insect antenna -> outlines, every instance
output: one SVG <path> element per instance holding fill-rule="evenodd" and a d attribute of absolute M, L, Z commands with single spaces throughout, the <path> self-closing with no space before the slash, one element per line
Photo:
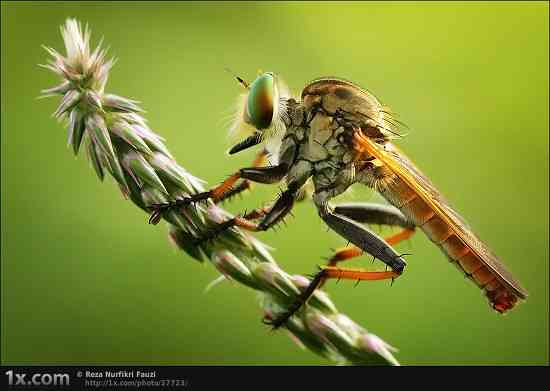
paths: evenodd
<path fill-rule="evenodd" d="M 244 88 L 248 90 L 249 88 L 249 83 L 237 75 L 227 67 L 225 67 L 224 70 L 231 74 Z"/>

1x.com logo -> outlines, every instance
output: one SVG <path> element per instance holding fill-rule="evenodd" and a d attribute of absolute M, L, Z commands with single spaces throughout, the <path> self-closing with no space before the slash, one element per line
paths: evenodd
<path fill-rule="evenodd" d="M 70 379 L 69 374 L 62 374 L 58 373 L 54 374 L 45 373 L 43 374 L 39 373 L 33 374 L 29 376 L 25 373 L 14 373 L 13 370 L 10 370 L 5 372 L 8 378 L 8 384 L 11 386 L 19 386 L 17 385 L 26 386 L 55 386 L 70 385 Z"/>

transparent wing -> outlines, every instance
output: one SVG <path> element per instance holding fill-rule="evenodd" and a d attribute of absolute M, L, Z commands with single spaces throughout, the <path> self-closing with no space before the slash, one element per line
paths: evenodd
<path fill-rule="evenodd" d="M 378 144 L 366 137 L 361 137 L 362 146 L 366 149 L 368 153 L 378 159 L 389 169 L 402 180 L 422 198 L 442 220 L 446 222 L 450 228 L 461 240 L 482 262 L 488 268 L 494 273 L 520 298 L 526 298 L 527 292 L 504 266 L 498 257 L 491 252 L 487 245 L 476 236 L 464 220 L 449 204 L 434 186 L 416 166 L 392 143 L 387 143 L 383 146 Z"/>

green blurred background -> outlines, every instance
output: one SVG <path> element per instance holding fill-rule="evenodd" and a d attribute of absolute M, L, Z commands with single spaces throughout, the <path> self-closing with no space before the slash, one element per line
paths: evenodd
<path fill-rule="evenodd" d="M 262 323 L 255 292 L 227 282 L 204 294 L 204 287 L 217 276 L 215 270 L 175 251 L 167 241 L 165 227 L 146 225 L 147 216 L 122 198 L 111 179 L 101 185 L 83 155 L 75 160 L 66 144 L 65 128 L 50 116 L 59 100 L 36 100 L 39 90 L 58 82 L 54 75 L 36 66 L 47 59 L 41 43 L 63 50 L 58 26 L 69 16 L 90 24 L 95 44 L 102 35 L 119 61 L 112 72 L 107 90 L 142 101 L 152 128 L 162 135 L 182 166 L 213 184 L 252 159 L 252 152 L 229 158 L 225 153 L 229 145 L 224 124 L 241 87 L 222 69 L 227 66 L 251 81 L 259 68 L 280 73 L 297 94 L 310 79 L 332 74 L 350 79 L 374 92 L 410 126 L 409 136 L 399 143 L 501 258 L 530 292 L 529 300 L 505 317 L 494 313 L 473 283 L 465 279 L 421 233 L 398 248 L 411 253 L 405 275 L 390 289 L 387 282 L 327 284 L 327 289 L 341 310 L 400 350 L 396 357 L 404 364 L 548 364 L 548 2 L 525 3 L 313 3 L 54 3 L 2 3 L 1 101 L 2 323 L 1 357 L 4 364 L 132 363 L 140 364 L 325 364 L 329 362 L 297 347 L 283 332 L 271 333 Z M 277 260 L 291 273 L 309 273 L 343 240 L 327 230 L 310 203 L 298 206 L 289 227 L 260 236 L 276 249 Z M 277 187 L 261 186 L 246 198 L 230 204 L 229 209 L 237 212 L 274 198 Z M 356 189 L 346 200 L 376 200 L 368 189 Z"/>

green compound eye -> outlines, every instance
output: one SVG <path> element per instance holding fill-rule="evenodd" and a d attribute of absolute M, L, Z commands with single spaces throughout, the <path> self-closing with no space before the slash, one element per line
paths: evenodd
<path fill-rule="evenodd" d="M 268 128 L 271 124 L 273 117 L 273 106 L 275 87 L 274 75 L 271 73 L 265 73 L 254 80 L 254 82 L 250 85 L 247 103 L 247 108 L 246 112 L 247 116 L 247 121 L 257 129 L 260 130 Z"/>

